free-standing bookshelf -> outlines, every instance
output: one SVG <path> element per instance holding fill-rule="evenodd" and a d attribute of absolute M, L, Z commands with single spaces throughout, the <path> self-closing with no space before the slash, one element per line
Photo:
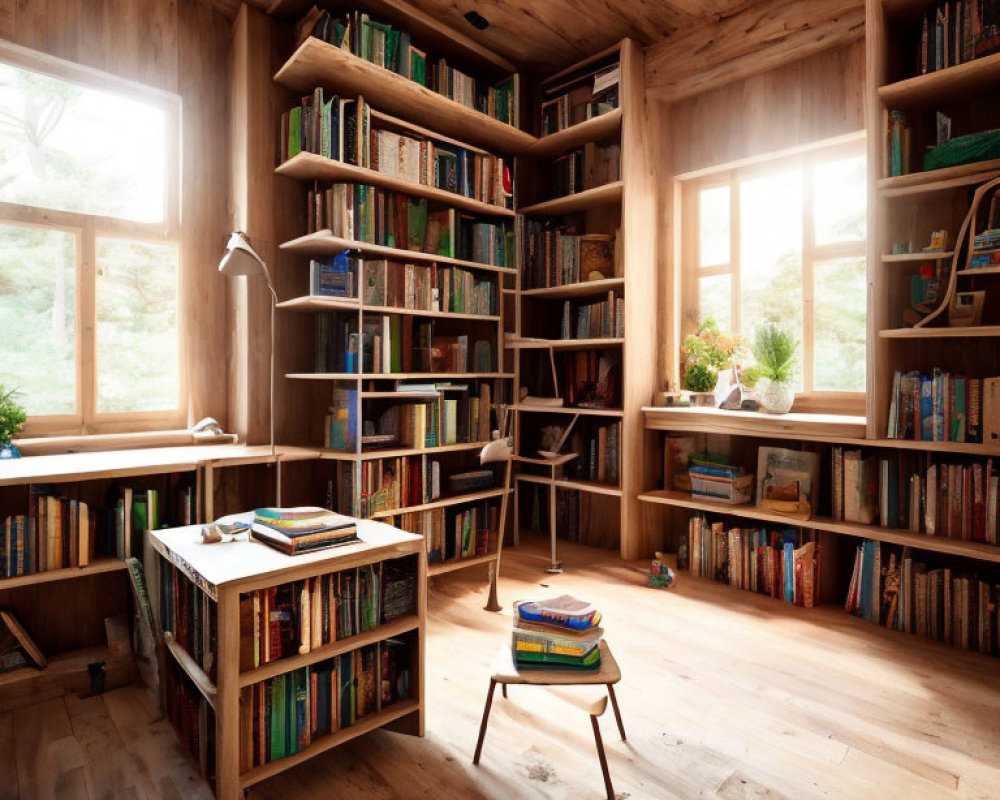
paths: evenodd
<path fill-rule="evenodd" d="M 220 797 L 234 798 L 256 783 L 371 730 L 381 727 L 422 737 L 424 724 L 423 685 L 426 562 L 421 538 L 373 521 L 359 522 L 360 541 L 292 558 L 254 541 L 204 545 L 199 526 L 151 531 L 148 539 L 159 557 L 146 577 L 152 606 L 167 649 L 164 692 L 168 717 Z"/>
<path fill-rule="evenodd" d="M 284 358 L 284 375 L 296 395 L 309 397 L 310 420 L 286 426 L 300 443 L 321 446 L 329 504 L 345 513 L 379 519 L 425 536 L 430 574 L 496 561 L 502 471 L 478 465 L 478 454 L 500 422 L 496 405 L 509 403 L 513 373 L 504 350 L 504 325 L 511 308 L 505 286 L 516 277 L 513 210 L 509 194 L 511 159 L 504 155 L 535 140 L 490 109 L 488 114 L 417 83 L 363 54 L 334 47 L 313 37 L 301 43 L 274 73 L 274 95 L 285 98 L 283 111 L 300 106 L 334 100 L 349 111 L 354 140 L 337 140 L 319 153 L 287 148 L 288 131 L 306 117 L 282 123 L 280 157 L 275 174 L 295 180 L 300 211 L 274 210 L 299 225 L 299 235 L 280 243 L 284 266 L 278 280 L 285 330 L 297 346 Z M 397 6 L 369 9 L 371 19 L 405 32 L 414 46 L 482 72 L 483 85 L 511 86 L 516 106 L 514 67 L 459 34 L 442 37 L 440 26 L 412 10 Z M 309 273 L 340 270 L 334 294 L 316 288 Z"/>
<path fill-rule="evenodd" d="M 636 495 L 641 487 L 643 432 L 640 408 L 652 393 L 650 354 L 654 348 L 655 282 L 651 176 L 645 158 L 645 107 L 642 92 L 642 52 L 632 40 L 625 40 L 546 79 L 537 86 L 537 140 L 517 158 L 520 248 L 517 328 L 511 341 L 517 364 L 518 443 L 520 463 L 517 520 L 526 527 L 549 527 L 549 492 L 557 492 L 561 536 L 617 549 L 628 558 L 642 553 Z M 533 467 L 531 462 L 571 427 L 559 451 L 578 455 L 561 466 L 561 475 Z"/>

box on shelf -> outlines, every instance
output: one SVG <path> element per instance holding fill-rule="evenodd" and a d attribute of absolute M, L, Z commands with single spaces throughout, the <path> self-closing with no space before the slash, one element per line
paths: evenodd
<path fill-rule="evenodd" d="M 729 477 L 692 473 L 690 475 L 692 495 L 696 497 L 706 497 L 724 503 L 732 505 L 738 505 L 750 503 L 752 499 L 754 483 L 754 474 Z"/>

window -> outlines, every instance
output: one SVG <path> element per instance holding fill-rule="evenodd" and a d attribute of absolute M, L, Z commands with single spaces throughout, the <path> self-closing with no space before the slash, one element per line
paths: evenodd
<path fill-rule="evenodd" d="M 183 425 L 180 314 L 180 267 L 178 191 L 179 99 L 5 44 L 0 47 L 0 384 L 17 389 L 30 417 L 25 434 L 107 432 Z"/>
<path fill-rule="evenodd" d="M 748 340 L 757 324 L 772 318 L 795 330 L 801 342 L 797 392 L 816 396 L 826 392 L 863 393 L 865 389 L 866 289 L 866 161 L 861 138 L 856 141 L 682 180 L 683 334 L 696 329 L 700 321 L 712 317 L 723 330 L 741 334 Z"/>

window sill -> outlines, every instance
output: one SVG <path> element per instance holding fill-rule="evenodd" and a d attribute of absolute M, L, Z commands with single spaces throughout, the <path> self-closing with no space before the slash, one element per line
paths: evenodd
<path fill-rule="evenodd" d="M 115 434 L 104 434 L 61 436 L 17 439 L 13 442 L 24 456 L 50 455 L 83 452 L 95 452 L 162 447 L 172 447 L 197 444 L 211 444 L 234 443 L 238 440 L 235 434 L 225 434 L 221 436 L 203 437 L 193 435 L 190 430 L 149 431 Z"/>
<path fill-rule="evenodd" d="M 731 411 L 710 407 L 664 407 L 651 406 L 643 408 L 646 429 L 782 438 L 815 441 L 834 441 L 852 444 L 864 444 L 866 432 L 866 419 L 862 416 L 795 412 L 779 415 L 748 411 Z"/>

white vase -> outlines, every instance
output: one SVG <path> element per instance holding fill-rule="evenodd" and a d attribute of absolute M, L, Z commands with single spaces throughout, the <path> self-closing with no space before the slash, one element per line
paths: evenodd
<path fill-rule="evenodd" d="M 768 413 L 779 414 L 789 413 L 794 401 L 794 392 L 790 384 L 785 382 L 769 381 L 763 392 L 759 394 L 759 401 L 762 409 Z"/>

